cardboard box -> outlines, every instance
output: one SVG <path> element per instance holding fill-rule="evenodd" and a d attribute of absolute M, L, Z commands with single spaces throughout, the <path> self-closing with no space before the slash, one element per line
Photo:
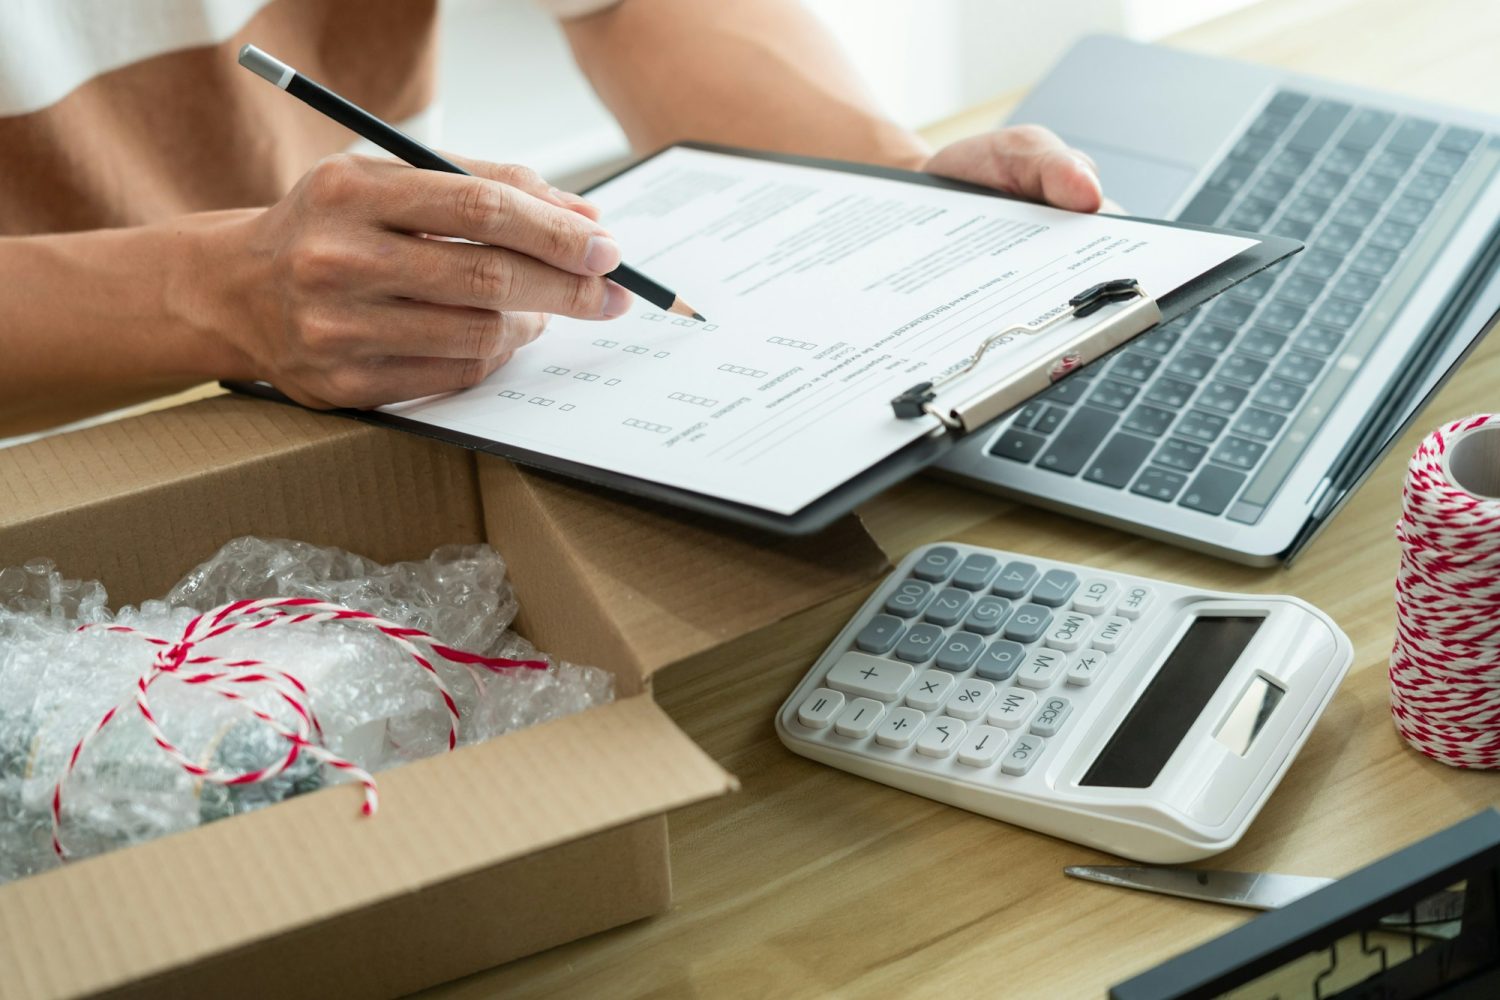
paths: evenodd
<path fill-rule="evenodd" d="M 79 995 L 220 996 L 395 995 L 458 976 L 665 909 L 671 903 L 665 812 L 733 789 L 736 781 L 684 736 L 650 699 L 650 676 L 661 667 L 864 585 L 886 569 L 886 559 L 853 518 L 814 538 L 780 539 L 727 529 L 692 515 L 625 502 L 459 449 L 350 421 L 249 400 L 223 397 L 0 451 L 0 567 L 46 555 L 68 576 L 104 580 L 114 606 L 162 594 L 186 571 L 233 537 L 249 534 L 341 546 L 383 562 L 424 557 L 440 543 L 490 541 L 506 558 L 523 609 L 517 628 L 549 653 L 614 671 L 616 703 L 380 774 L 382 806 L 373 819 L 358 816 L 358 792 L 344 785 L 0 887 L 0 997 Z"/>

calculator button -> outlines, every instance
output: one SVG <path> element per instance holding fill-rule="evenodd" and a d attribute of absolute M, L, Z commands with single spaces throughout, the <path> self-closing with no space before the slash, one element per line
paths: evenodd
<path fill-rule="evenodd" d="M 986 767 L 992 764 L 1003 749 L 1008 738 L 1004 731 L 987 726 L 976 726 L 970 730 L 958 751 L 958 761 L 962 764 L 974 767 Z"/>
<path fill-rule="evenodd" d="M 995 695 L 995 686 L 987 681 L 970 678 L 958 682 L 955 690 L 949 699 L 945 710 L 949 715 L 966 720 L 972 720 L 979 717 Z"/>
<path fill-rule="evenodd" d="M 951 581 L 952 585 L 972 591 L 978 591 L 987 588 L 995 575 L 1000 564 L 996 556 L 976 553 L 966 557 Z"/>
<path fill-rule="evenodd" d="M 843 706 L 845 699 L 843 694 L 826 688 L 819 688 L 806 698 L 798 711 L 798 720 L 803 726 L 813 729 L 823 729 L 828 727 L 835 716 Z"/>
<path fill-rule="evenodd" d="M 1017 675 L 1017 683 L 1024 687 L 1035 689 L 1043 689 L 1050 685 L 1057 676 L 1064 668 L 1067 661 L 1066 653 L 1051 649 L 1037 649 L 1030 654 L 1022 665 Z"/>
<path fill-rule="evenodd" d="M 1050 737 L 1056 734 L 1072 711 L 1072 706 L 1067 699 L 1054 696 L 1043 700 L 1031 724 L 1031 733 L 1037 736 Z"/>
<path fill-rule="evenodd" d="M 1094 637 L 1091 644 L 1096 648 L 1108 652 L 1112 652 L 1118 649 L 1130 628 L 1130 623 L 1127 619 L 1115 617 L 1106 619 L 1099 631 Z"/>
<path fill-rule="evenodd" d="M 1072 606 L 1075 611 L 1093 615 L 1107 611 L 1119 590 L 1118 585 L 1109 581 L 1095 578 L 1084 582 L 1074 596 Z"/>
<path fill-rule="evenodd" d="M 878 655 L 887 653 L 893 648 L 900 637 L 904 627 L 900 619 L 887 614 L 877 614 L 860 630 L 855 639 L 855 645 L 862 651 Z"/>
<path fill-rule="evenodd" d="M 1004 634 L 1006 638 L 1023 643 L 1035 642 L 1045 631 L 1051 620 L 1051 611 L 1037 604 L 1028 603 L 1020 606 L 1012 615 L 1006 624 Z"/>
<path fill-rule="evenodd" d="M 1142 586 L 1133 586 L 1126 589 L 1115 610 L 1116 614 L 1129 619 L 1137 619 L 1149 609 L 1154 598 L 1154 592 L 1150 587 Z"/>
<path fill-rule="evenodd" d="M 936 625 L 925 623 L 912 626 L 893 653 L 899 659 L 914 663 L 922 663 L 931 658 L 943 641 L 944 631 Z"/>
<path fill-rule="evenodd" d="M 1009 729 L 1018 729 L 1024 726 L 1036 705 L 1037 695 L 1033 692 L 1016 688 L 1010 688 L 1000 694 L 989 709 L 986 721 L 991 725 Z"/>
<path fill-rule="evenodd" d="M 906 664 L 851 651 L 844 653 L 829 671 L 826 680 L 828 687 L 854 695 L 873 698 L 885 702 L 897 701 L 915 673 L 915 669 Z"/>
<path fill-rule="evenodd" d="M 972 600 L 971 596 L 967 591 L 951 587 L 948 587 L 939 592 L 926 609 L 925 620 L 945 627 L 955 625 L 962 619 Z"/>
<path fill-rule="evenodd" d="M 885 746 L 902 749 L 911 745 L 926 718 L 924 713 L 905 707 L 900 707 L 893 710 L 879 725 L 876 731 L 876 741 Z"/>
<path fill-rule="evenodd" d="M 933 589 L 929 584 L 910 579 L 902 582 L 886 601 L 885 610 L 891 614 L 905 618 L 912 618 L 917 616 L 925 606 L 932 595 Z"/>
<path fill-rule="evenodd" d="M 993 641 L 976 663 L 976 673 L 980 676 L 1001 681 L 1009 679 L 1015 672 L 1025 657 L 1024 647 L 1013 641 L 1001 639 Z"/>
<path fill-rule="evenodd" d="M 919 579 L 934 582 L 946 580 L 953 572 L 959 561 L 959 552 L 951 546 L 936 546 L 929 549 L 916 561 L 911 574 Z"/>
<path fill-rule="evenodd" d="M 1107 654 L 1096 649 L 1091 649 L 1083 652 L 1068 668 L 1066 678 L 1068 684 L 1076 686 L 1087 686 L 1101 673 L 1108 661 Z"/>
<path fill-rule="evenodd" d="M 857 739 L 865 738 L 872 734 L 884 712 L 884 706 L 879 702 L 866 698 L 857 698 L 847 705 L 835 720 L 835 729 L 840 735 Z"/>
<path fill-rule="evenodd" d="M 1009 615 L 1012 607 L 1011 602 L 1003 598 L 986 596 L 976 601 L 963 625 L 966 630 L 984 635 L 992 634 L 997 631 Z"/>
<path fill-rule="evenodd" d="M 1065 651 L 1073 651 L 1079 649 L 1085 642 L 1093 628 L 1093 617 L 1077 612 L 1067 612 L 1057 616 L 1044 639 L 1046 646 Z"/>
<path fill-rule="evenodd" d="M 945 758 L 953 752 L 962 740 L 967 728 L 964 722 L 948 716 L 938 716 L 929 724 L 918 741 L 916 749 L 920 754 L 937 758 Z"/>
<path fill-rule="evenodd" d="M 906 698 L 907 705 L 921 711 L 934 711 L 942 704 L 955 683 L 954 676 L 941 670 L 928 670 L 921 675 L 908 691 Z"/>
<path fill-rule="evenodd" d="M 1004 773 L 1015 776 L 1021 776 L 1026 774 L 1045 750 L 1047 742 L 1043 738 L 1028 734 L 1017 738 L 1003 757 L 1001 769 Z"/>
<path fill-rule="evenodd" d="M 967 632 L 959 631 L 952 634 L 943 643 L 937 655 L 935 665 L 943 669 L 958 672 L 966 671 L 974 662 L 984 645 L 983 637 Z"/>
<path fill-rule="evenodd" d="M 1034 565 L 1020 561 L 1010 561 L 999 572 L 992 588 L 994 593 L 1004 597 L 1019 598 L 1028 590 L 1038 577 L 1038 571 Z"/>
<path fill-rule="evenodd" d="M 1031 598 L 1034 602 L 1051 607 L 1059 607 L 1065 605 L 1079 584 L 1078 575 L 1066 570 L 1050 570 L 1044 575 L 1031 594 Z"/>

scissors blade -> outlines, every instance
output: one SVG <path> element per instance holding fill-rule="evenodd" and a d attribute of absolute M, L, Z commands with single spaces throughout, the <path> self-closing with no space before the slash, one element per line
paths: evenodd
<path fill-rule="evenodd" d="M 1263 910 L 1277 909 L 1334 881 L 1328 878 L 1270 873 L 1253 873 L 1200 869 L 1148 866 L 1072 866 L 1064 869 L 1067 875 L 1105 884 L 1227 905 Z"/>

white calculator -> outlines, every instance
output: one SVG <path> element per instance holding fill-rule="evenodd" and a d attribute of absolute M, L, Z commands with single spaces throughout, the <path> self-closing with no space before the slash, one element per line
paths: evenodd
<path fill-rule="evenodd" d="M 946 542 L 919 548 L 901 562 L 808 673 L 776 715 L 777 732 L 790 750 L 843 770 L 984 815 L 1144 862 L 1178 863 L 1213 855 L 1237 843 L 1296 755 L 1353 660 L 1352 643 L 1323 612 L 1294 597 L 1218 593 L 997 550 Z"/>

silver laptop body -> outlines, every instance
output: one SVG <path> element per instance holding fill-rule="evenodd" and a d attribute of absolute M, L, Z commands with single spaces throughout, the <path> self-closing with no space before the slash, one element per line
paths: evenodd
<path fill-rule="evenodd" d="M 1239 561 L 1262 566 L 1293 558 L 1340 506 L 1500 312 L 1500 119 L 1277 70 L 1105 37 L 1081 40 L 1023 102 L 1010 120 L 1044 124 L 1097 160 L 1107 194 L 1131 214 L 1296 236 L 1309 248 L 1166 330 L 1146 335 L 968 441 L 941 462 L 940 473 L 1008 496 Z"/>

